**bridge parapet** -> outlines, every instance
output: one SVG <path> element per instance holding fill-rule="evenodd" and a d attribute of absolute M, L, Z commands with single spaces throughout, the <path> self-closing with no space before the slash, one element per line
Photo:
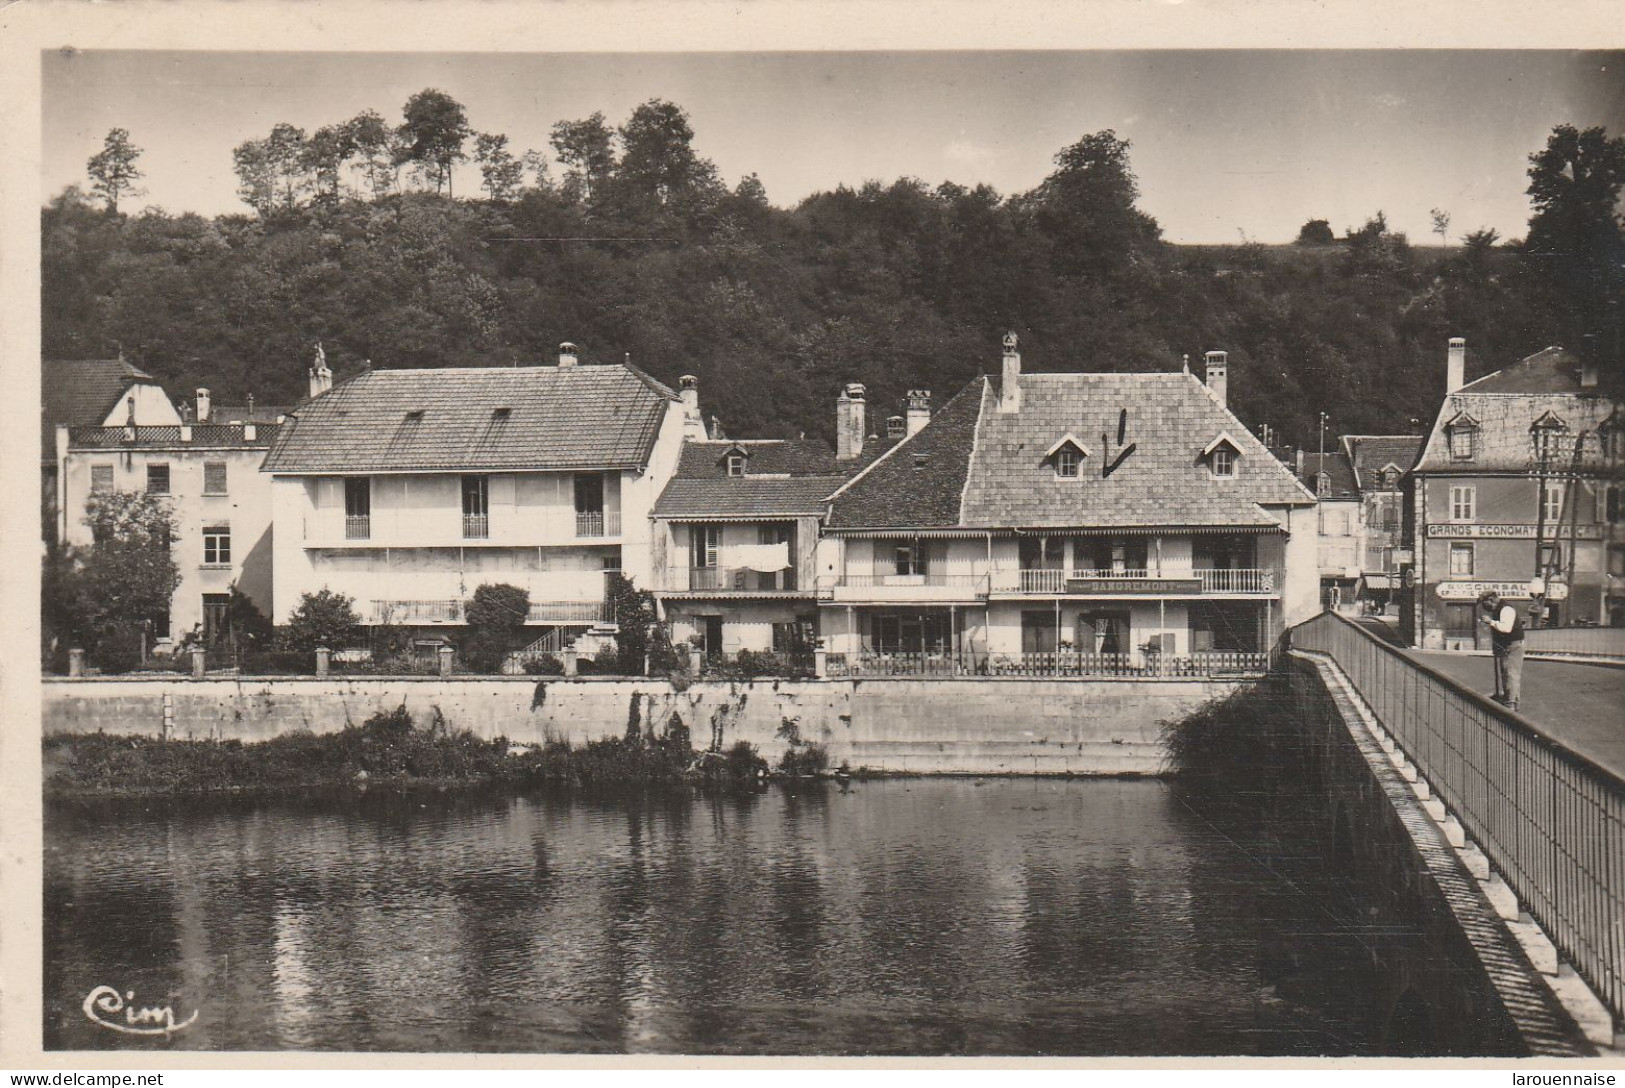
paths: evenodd
<path fill-rule="evenodd" d="M 1617 1026 L 1625 1014 L 1625 782 L 1543 732 L 1537 724 L 1464 687 L 1335 613 L 1325 612 L 1289 631 L 1292 648 L 1327 654 L 1435 792 L 1451 810 L 1560 951 L 1611 1010 Z"/>

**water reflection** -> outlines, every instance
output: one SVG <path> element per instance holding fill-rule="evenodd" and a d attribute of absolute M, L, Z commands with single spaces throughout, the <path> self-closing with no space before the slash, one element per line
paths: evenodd
<path fill-rule="evenodd" d="M 1183 810 L 1163 784 L 1149 781 L 986 780 L 795 786 L 746 797 L 586 798 L 557 793 L 414 794 L 51 807 L 47 829 L 47 1044 L 54 1048 L 128 1047 L 835 1054 L 1067 1054 L 1360 1053 L 1366 1045 L 1353 1012 L 1366 986 L 1357 945 L 1299 880 L 1261 870 L 1221 833 Z M 196 1026 L 167 1040 L 130 1040 L 90 1025 L 78 1004 L 103 982 L 202 1011 Z"/>

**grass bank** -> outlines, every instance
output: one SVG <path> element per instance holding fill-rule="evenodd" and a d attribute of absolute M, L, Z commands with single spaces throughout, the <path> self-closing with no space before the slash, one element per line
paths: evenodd
<path fill-rule="evenodd" d="M 744 785 L 764 778 L 770 769 L 752 745 L 741 741 L 725 752 L 695 751 L 685 730 L 674 729 L 664 738 L 650 739 L 634 734 L 572 746 L 559 740 L 539 747 L 514 746 L 507 739 L 483 740 L 466 731 L 453 729 L 437 714 L 428 723 L 417 723 L 403 706 L 332 734 L 295 733 L 262 742 L 169 740 L 95 734 L 52 736 L 43 741 L 45 792 L 55 796 L 253 791 L 378 783 L 451 785 L 560 783 L 581 786 Z"/>

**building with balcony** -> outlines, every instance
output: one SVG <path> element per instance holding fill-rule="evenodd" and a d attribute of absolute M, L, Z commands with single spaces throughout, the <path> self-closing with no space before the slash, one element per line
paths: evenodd
<path fill-rule="evenodd" d="M 206 396 L 200 404 L 203 422 L 172 425 L 60 426 L 56 429 L 57 475 L 63 500 L 59 530 L 64 542 L 78 547 L 93 543 L 84 516 L 86 502 L 99 491 L 144 491 L 164 497 L 176 520 L 172 552 L 181 576 L 168 613 L 153 629 L 151 647 L 161 652 L 195 630 L 204 643 L 215 644 L 226 634 L 230 592 L 234 586 L 268 614 L 272 600 L 271 482 L 259 472 L 260 465 L 279 428 L 276 423 L 211 423 Z"/>
<path fill-rule="evenodd" d="M 929 420 L 834 492 L 817 562 L 821 628 L 831 671 L 1167 675 L 1260 668 L 1283 628 L 1317 611 L 1315 498 L 1226 408 L 1227 358 L 1209 352 L 1206 384 L 1191 374 L 1023 374 L 1013 335 L 1007 336 L 1000 377 L 977 377 Z"/>
<path fill-rule="evenodd" d="M 1296 473 L 1301 483 L 1315 494 L 1317 501 L 1317 566 L 1319 574 L 1321 604 L 1323 608 L 1351 613 L 1358 611 L 1357 592 L 1364 567 L 1366 529 L 1365 509 L 1350 462 L 1342 449 L 1323 454 L 1299 451 L 1296 458 Z"/>
<path fill-rule="evenodd" d="M 1349 464 L 1361 498 L 1364 533 L 1364 557 L 1357 595 L 1367 609 L 1380 614 L 1388 612 L 1397 603 L 1405 560 L 1403 537 L 1403 479 L 1417 461 L 1424 435 L 1351 435 L 1340 438 L 1342 451 Z"/>
<path fill-rule="evenodd" d="M 1406 485 L 1406 543 L 1415 555 L 1401 611 L 1401 633 L 1410 643 L 1431 649 L 1474 649 L 1489 644 L 1475 604 L 1480 593 L 1492 588 L 1521 607 L 1531 600 L 1531 581 L 1539 577 L 1545 590 L 1544 626 L 1625 623 L 1625 540 L 1619 518 L 1619 496 L 1625 464 L 1625 422 L 1617 402 L 1600 388 L 1598 360 L 1553 346 L 1500 370 L 1466 383 L 1466 344 L 1455 338 L 1447 351 L 1447 393 Z"/>
<path fill-rule="evenodd" d="M 292 412 L 266 459 L 276 528 L 273 596 L 275 619 L 285 621 L 304 593 L 326 588 L 352 596 L 364 624 L 433 628 L 460 625 L 465 601 L 483 583 L 507 583 L 526 589 L 532 601 L 528 622 L 540 628 L 585 628 L 607 621 L 606 572 L 619 571 L 644 588 L 655 581 L 648 530 L 650 510 L 676 464 L 687 420 L 677 393 L 629 364 L 579 365 L 573 345 L 565 344 L 556 366 L 365 371 L 335 386 L 321 361 L 311 370 L 312 398 Z"/>

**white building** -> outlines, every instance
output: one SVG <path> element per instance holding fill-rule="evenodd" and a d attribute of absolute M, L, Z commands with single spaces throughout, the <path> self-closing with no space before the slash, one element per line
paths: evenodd
<path fill-rule="evenodd" d="M 1260 667 L 1284 628 L 1318 611 L 1315 500 L 1226 408 L 1227 361 L 1223 352 L 1208 353 L 1206 385 L 1190 373 L 1023 374 L 1013 335 L 1007 337 L 1001 377 L 976 379 L 929 420 L 835 492 L 818 559 L 821 631 L 836 669 L 1108 670 L 1204 670 Z"/>
<path fill-rule="evenodd" d="M 1358 612 L 1357 589 L 1365 569 L 1366 509 L 1349 459 L 1341 448 L 1325 454 L 1298 451 L 1297 474 L 1303 485 L 1315 493 L 1317 500 L 1317 563 L 1320 585 L 1320 601 L 1324 608 L 1349 613 Z"/>
<path fill-rule="evenodd" d="M 540 628 L 585 628 L 606 621 L 606 571 L 620 571 L 644 589 L 653 584 L 649 523 L 650 509 L 673 472 L 687 422 L 677 393 L 628 364 L 579 365 L 573 345 L 565 344 L 555 366 L 365 371 L 335 386 L 321 362 L 311 372 L 312 398 L 292 412 L 263 466 L 270 479 L 274 525 L 274 620 L 285 623 L 304 594 L 325 588 L 351 596 L 363 623 L 428 628 L 460 625 L 464 603 L 482 583 L 505 583 L 525 588 L 532 599 L 528 622 Z"/>

